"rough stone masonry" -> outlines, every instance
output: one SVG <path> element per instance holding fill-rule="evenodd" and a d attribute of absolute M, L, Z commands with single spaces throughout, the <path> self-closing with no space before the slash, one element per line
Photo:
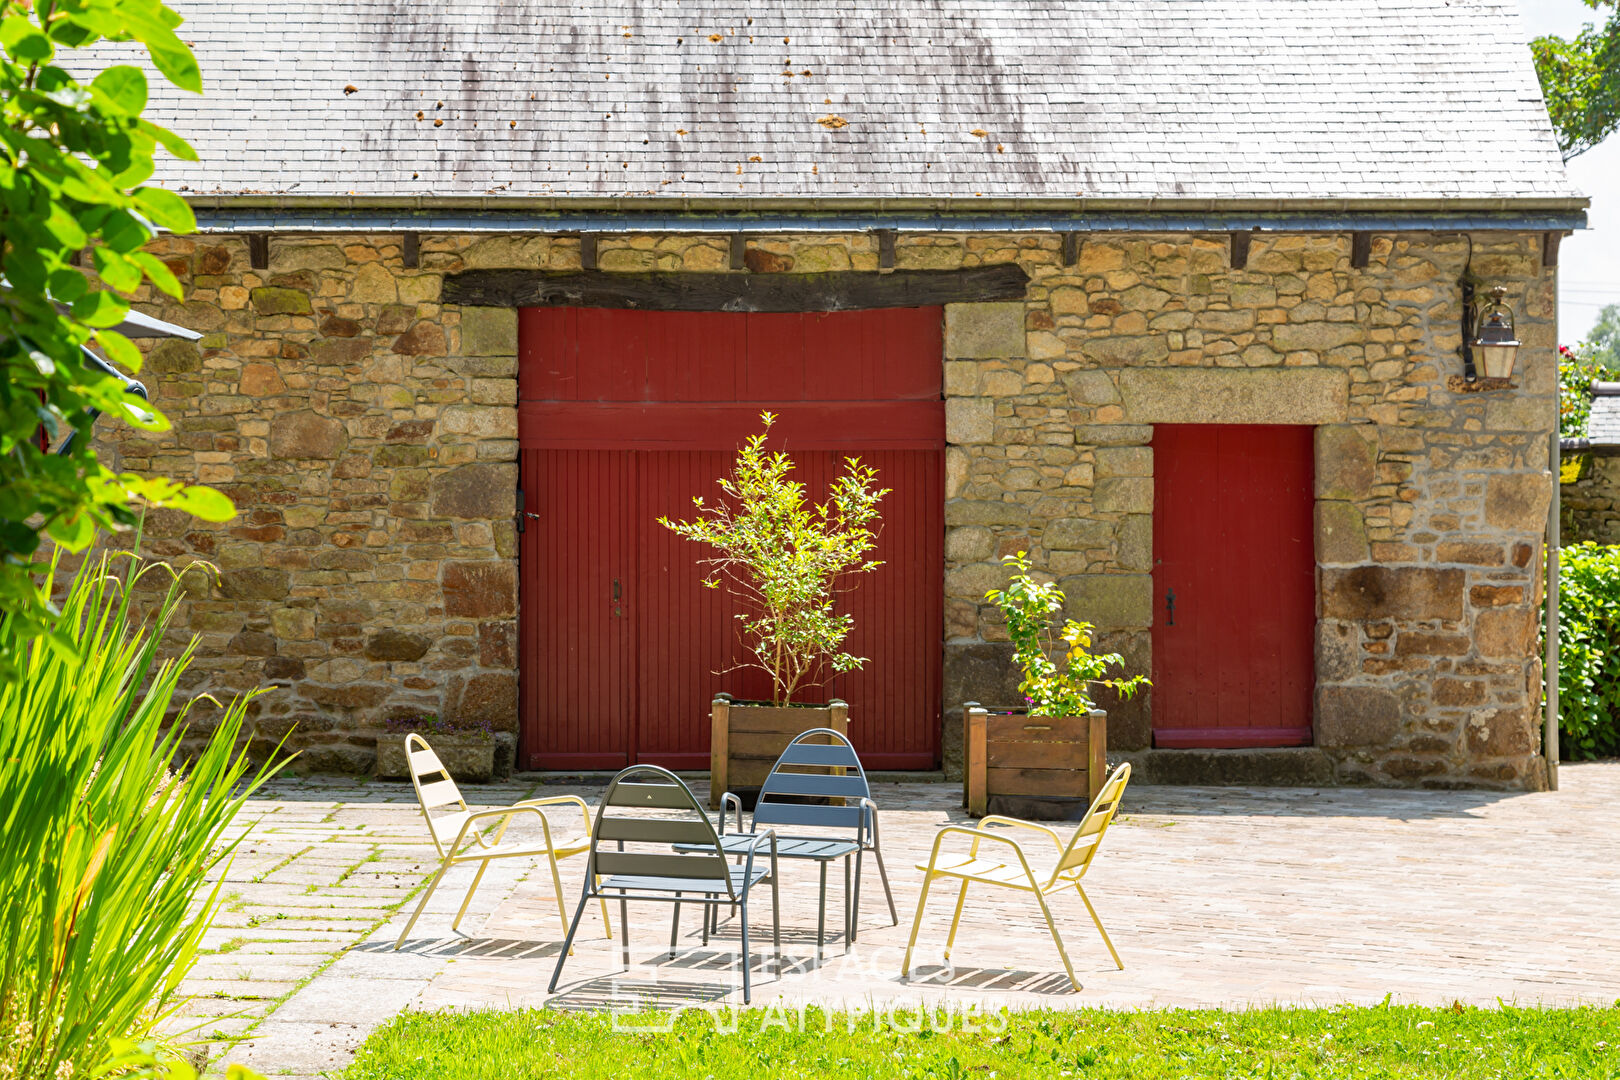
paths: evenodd
<path fill-rule="evenodd" d="M 1224 235 L 1088 235 L 1070 266 L 1053 234 L 901 235 L 896 266 L 945 269 L 1017 261 L 1031 277 L 1025 301 L 948 306 L 943 377 L 947 419 L 945 759 L 955 765 L 960 701 L 1005 699 L 1010 668 L 1004 630 L 982 592 L 1004 580 L 999 555 L 1024 548 L 1137 671 L 1150 668 L 1154 423 L 1291 421 L 1316 425 L 1316 549 L 1319 568 L 1316 742 L 1339 783 L 1539 787 L 1537 638 L 1541 543 L 1551 490 L 1547 442 L 1555 420 L 1554 272 L 1541 266 L 1540 234 L 1474 233 L 1472 272 L 1509 290 L 1524 347 L 1515 390 L 1458 391 L 1459 278 L 1470 244 L 1463 235 L 1401 234 L 1375 238 L 1368 267 L 1352 269 L 1348 235 L 1255 235 L 1245 268 L 1231 269 Z M 194 584 L 180 627 L 201 637 L 190 688 L 226 694 L 274 685 L 256 704 L 265 736 L 293 732 L 308 768 L 366 770 L 379 725 L 390 716 L 429 712 L 515 731 L 517 714 L 515 504 L 517 445 L 515 312 L 440 305 L 443 275 L 470 267 L 579 269 L 579 240 L 565 237 L 423 235 L 419 268 L 405 269 L 398 235 L 277 237 L 266 271 L 250 270 L 246 241 L 232 237 L 165 238 L 153 246 L 188 289 L 184 305 L 148 297 L 144 309 L 206 333 L 199 347 L 171 340 L 152 348 L 144 377 L 175 428 L 164 436 L 106 427 L 101 442 L 121 466 L 212 482 L 237 501 L 239 518 L 219 527 L 160 512 L 146 523 L 148 549 L 173 561 L 209 560 L 221 571 L 217 586 Z M 877 270 L 878 240 L 861 233 L 751 239 L 745 273 Z M 600 270 L 718 271 L 729 267 L 727 237 L 618 234 L 599 238 Z M 1110 706 L 1112 750 L 1147 746 L 1152 694 Z"/>

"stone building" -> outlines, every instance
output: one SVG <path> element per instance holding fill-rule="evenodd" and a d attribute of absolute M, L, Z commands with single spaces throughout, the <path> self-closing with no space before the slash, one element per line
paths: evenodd
<path fill-rule="evenodd" d="M 704 760 L 709 670 L 699 637 L 726 624 L 645 532 L 657 499 L 706 493 L 742 418 L 775 407 L 796 450 L 894 454 L 891 570 L 925 586 L 874 584 L 872 676 L 846 688 L 858 741 L 880 767 L 956 767 L 961 702 L 1014 699 L 1005 632 L 983 592 L 1006 581 L 999 556 L 1023 550 L 1154 690 L 1110 708 L 1110 748 L 1163 779 L 1540 787 L 1537 632 L 1556 402 L 1556 249 L 1587 205 L 1563 172 L 1512 5 L 1491 0 L 1220 0 L 1171 6 L 1136 2 L 817 6 L 781 0 L 744 13 L 703 4 L 593 12 L 548 0 L 392 9 L 273 0 L 250 11 L 200 0 L 184 13 L 210 88 L 198 101 L 159 93 L 155 107 L 202 155 L 160 174 L 198 209 L 200 233 L 156 244 L 188 295 L 144 308 L 206 335 L 154 348 L 144 375 L 175 428 L 165 436 L 107 429 L 103 445 L 125 465 L 214 483 L 237 501 L 239 518 L 219 527 L 161 514 L 145 530 L 155 554 L 217 564 L 221 580 L 187 599 L 186 625 L 200 637 L 195 688 L 228 693 L 268 684 L 259 723 L 292 734 L 312 767 L 363 769 L 385 718 L 428 712 L 512 733 L 521 766 L 600 767 L 637 758 L 690 766 Z M 1505 288 L 1524 345 L 1509 383 L 1464 380 L 1461 280 Z M 729 379 L 723 393 L 679 389 L 711 368 Z M 680 685 L 687 704 L 654 699 L 659 685 Z"/>
<path fill-rule="evenodd" d="M 1562 520 L 1561 539 L 1563 543 L 1590 541 L 1605 544 L 1620 544 L 1620 382 L 1594 382 L 1590 388 L 1590 411 L 1585 436 L 1561 440 L 1565 458 L 1562 471 L 1561 506 Z"/>

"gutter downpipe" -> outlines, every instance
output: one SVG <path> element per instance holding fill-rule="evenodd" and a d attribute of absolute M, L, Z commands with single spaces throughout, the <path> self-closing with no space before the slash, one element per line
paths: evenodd
<path fill-rule="evenodd" d="M 1559 739 L 1559 671 L 1560 637 L 1559 605 L 1561 525 L 1561 443 L 1556 427 L 1550 438 L 1550 453 L 1553 489 L 1547 526 L 1546 553 L 1545 623 L 1546 627 L 1544 669 L 1545 687 L 1544 746 L 1548 791 L 1558 791 Z"/>

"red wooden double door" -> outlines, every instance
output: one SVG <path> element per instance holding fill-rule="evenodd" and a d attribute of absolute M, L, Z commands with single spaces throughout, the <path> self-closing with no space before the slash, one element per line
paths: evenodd
<path fill-rule="evenodd" d="M 709 701 L 722 689 L 741 697 L 769 697 L 769 680 L 756 671 L 738 671 L 737 609 L 726 590 L 705 588 L 704 549 L 658 525 L 657 517 L 691 518 L 694 495 L 714 502 L 740 442 L 759 429 L 762 409 L 778 414 L 771 445 L 788 450 L 810 498 L 820 501 L 848 455 L 875 466 L 885 488 L 877 570 L 861 577 L 839 607 L 855 616 L 848 650 L 869 659 L 863 670 L 836 677 L 817 695 L 849 701 L 852 736 L 868 768 L 932 768 L 939 758 L 943 552 L 942 312 L 938 308 L 791 314 L 645 312 L 581 308 L 540 308 L 520 311 L 521 577 L 522 754 L 531 768 L 615 768 L 636 762 L 695 769 L 708 765 Z"/>
<path fill-rule="evenodd" d="M 1152 711 L 1154 745 L 1167 748 L 1288 746 L 1312 743 L 1316 593 L 1313 517 L 1314 480 L 1313 427 L 1280 425 L 1160 425 L 1154 429 L 1154 583 L 1157 608 L 1153 622 Z"/>

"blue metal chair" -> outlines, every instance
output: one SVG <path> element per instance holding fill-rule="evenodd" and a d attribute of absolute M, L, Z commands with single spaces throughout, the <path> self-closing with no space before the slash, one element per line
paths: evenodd
<path fill-rule="evenodd" d="M 745 1005 L 751 998 L 748 907 L 752 886 L 767 880 L 772 890 L 773 939 L 779 968 L 781 959 L 776 839 L 774 832 L 760 833 L 735 854 L 745 856 L 742 864 L 732 865 L 705 810 L 684 782 L 664 768 L 639 764 L 620 771 L 612 780 L 598 810 L 590 842 L 584 889 L 548 989 L 554 993 L 587 903 L 594 898 L 618 898 L 620 905 L 622 957 L 629 968 L 628 901 L 652 901 L 676 904 L 672 940 L 678 927 L 679 905 L 684 902 L 710 906 L 737 905 L 741 911 L 742 981 Z M 769 851 L 770 866 L 756 866 L 756 854 Z"/>
<path fill-rule="evenodd" d="M 898 920 L 879 844 L 877 804 L 870 797 L 870 787 L 856 751 L 846 736 L 830 728 L 815 728 L 799 734 L 786 747 L 762 785 L 753 813 L 751 830 L 743 832 L 741 799 L 729 791 L 722 796 L 720 842 L 726 853 L 739 856 L 750 850 L 761 827 L 810 828 L 824 830 L 821 835 L 777 835 L 776 852 L 779 858 L 812 860 L 819 864 L 820 900 L 818 908 L 817 953 L 819 961 L 824 944 L 827 865 L 838 858 L 844 859 L 845 879 L 844 935 L 846 952 L 857 933 L 862 857 L 868 850 L 875 857 L 894 926 Z M 737 832 L 725 834 L 725 807 L 734 807 Z M 853 893 L 850 878 L 850 859 L 854 860 Z"/>

